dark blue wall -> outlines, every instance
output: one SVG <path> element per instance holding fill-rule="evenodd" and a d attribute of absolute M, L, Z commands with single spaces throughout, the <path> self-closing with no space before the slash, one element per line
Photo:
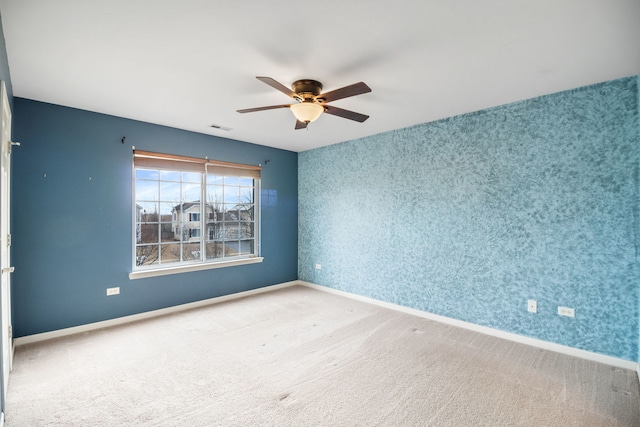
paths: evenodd
<path fill-rule="evenodd" d="M 297 153 L 281 150 L 28 100 L 15 98 L 14 138 L 23 144 L 13 152 L 13 259 L 16 270 L 13 276 L 13 309 L 14 333 L 17 337 L 85 324 L 276 284 L 297 279 Z M 277 191 L 277 203 L 262 208 L 262 263 L 130 281 L 132 249 L 132 145 L 139 149 L 250 164 L 263 164 L 262 191 Z M 121 295 L 106 297 L 106 288 L 120 286 Z"/>

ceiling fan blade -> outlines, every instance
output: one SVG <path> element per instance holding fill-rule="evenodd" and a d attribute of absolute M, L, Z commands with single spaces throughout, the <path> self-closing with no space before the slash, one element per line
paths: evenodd
<path fill-rule="evenodd" d="M 302 129 L 308 128 L 307 127 L 307 123 L 303 122 L 299 120 L 296 121 L 295 130 Z"/>
<path fill-rule="evenodd" d="M 354 84 L 318 95 L 317 99 L 319 100 L 322 99 L 322 102 L 329 102 L 365 93 L 371 92 L 371 88 L 369 88 L 364 82 L 360 82 Z"/>
<path fill-rule="evenodd" d="M 361 123 L 367 120 L 369 116 L 355 112 L 328 105 L 324 105 L 325 113 L 356 121 Z"/>
<path fill-rule="evenodd" d="M 257 79 L 270 86 L 282 92 L 288 96 L 292 98 L 296 96 L 296 93 L 294 92 L 289 88 L 285 86 L 273 79 L 269 77 L 259 77 L 258 75 Z"/>
<path fill-rule="evenodd" d="M 261 107 L 237 110 L 238 113 L 246 113 L 260 111 L 275 109 L 284 108 L 289 108 L 291 104 L 283 104 L 281 105 L 277 105 Z"/>

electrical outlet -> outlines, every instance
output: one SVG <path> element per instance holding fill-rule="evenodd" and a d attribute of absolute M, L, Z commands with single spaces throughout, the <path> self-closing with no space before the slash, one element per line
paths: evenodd
<path fill-rule="evenodd" d="M 120 288 L 118 287 L 113 287 L 111 288 L 107 288 L 106 293 L 107 297 L 108 296 L 118 295 L 120 292 Z"/>
<path fill-rule="evenodd" d="M 558 309 L 558 315 L 562 316 L 571 317 L 575 317 L 575 312 L 574 308 L 559 306 Z"/>
<path fill-rule="evenodd" d="M 315 264 L 315 269 L 320 270 L 322 269 L 322 265 L 320 264 Z"/>
<path fill-rule="evenodd" d="M 527 307 L 528 312 L 533 313 L 537 313 L 537 301 L 535 300 L 528 300 L 528 309 Z"/>

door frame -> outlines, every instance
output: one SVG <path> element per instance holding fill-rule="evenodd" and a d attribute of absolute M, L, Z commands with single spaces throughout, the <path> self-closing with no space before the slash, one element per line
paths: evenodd
<path fill-rule="evenodd" d="M 1 378 L 0 397 L 1 409 L 0 419 L 4 419 L 6 396 L 9 378 L 13 360 L 13 346 L 11 317 L 11 274 L 13 270 L 10 258 L 11 235 L 10 230 L 10 206 L 11 150 L 12 146 L 11 137 L 11 128 L 12 116 L 7 94 L 5 82 L 0 80 L 0 139 L 1 143 L 0 156 L 0 311 L 0 334 L 2 343 L 0 356 L 2 368 L 0 372 Z"/>

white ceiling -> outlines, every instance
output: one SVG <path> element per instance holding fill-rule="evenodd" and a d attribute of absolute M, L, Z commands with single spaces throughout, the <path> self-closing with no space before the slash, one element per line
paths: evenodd
<path fill-rule="evenodd" d="M 305 150 L 576 87 L 640 73 L 640 0 L 325 0 L 314 2 L 295 0 L 0 0 L 14 96 L 79 108 L 294 151 Z M 295 118 L 286 108 L 239 115 L 237 109 L 289 103 L 290 98 L 259 81 L 254 76 L 269 76 L 288 86 L 296 79 L 307 78 L 321 81 L 327 91 L 364 80 L 372 89 L 371 93 L 335 101 L 331 105 L 371 115 L 363 124 L 324 114 L 306 130 L 294 130 Z M 212 124 L 229 127 L 229 131 L 211 129 Z"/>

